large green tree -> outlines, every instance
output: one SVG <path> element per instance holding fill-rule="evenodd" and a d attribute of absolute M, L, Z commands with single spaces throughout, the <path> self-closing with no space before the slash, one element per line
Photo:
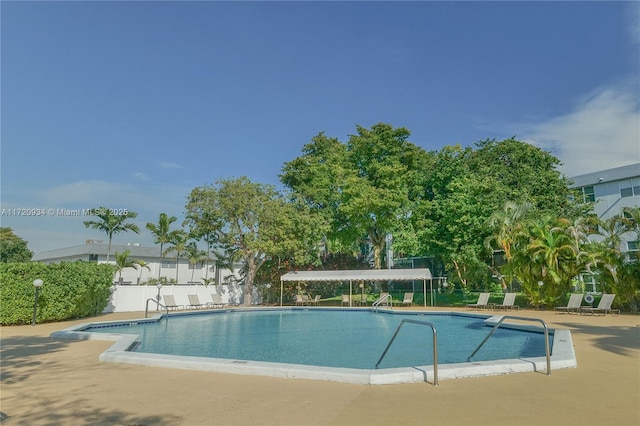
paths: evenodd
<path fill-rule="evenodd" d="M 196 188 L 190 193 L 186 207 L 186 222 L 192 231 L 214 235 L 216 245 L 229 262 L 241 261 L 244 266 L 245 304 L 250 304 L 256 273 L 266 260 L 274 256 L 289 257 L 301 263 L 305 260 L 309 261 L 309 254 L 314 240 L 318 240 L 316 231 L 317 225 L 310 221 L 314 218 L 301 204 L 289 202 L 272 186 L 253 182 L 245 176 L 234 179 L 219 179 L 216 184 Z"/>
<path fill-rule="evenodd" d="M 25 262 L 29 262 L 33 256 L 33 252 L 27 248 L 27 242 L 15 234 L 11 228 L 7 227 L 0 227 L 0 262 L 4 263 Z"/>
<path fill-rule="evenodd" d="M 387 237 L 396 229 L 401 229 L 401 222 L 411 211 L 411 192 L 418 177 L 418 172 L 426 162 L 426 152 L 409 141 L 410 131 L 402 127 L 396 128 L 386 123 L 377 123 L 369 129 L 357 125 L 357 134 L 351 135 L 345 145 L 334 138 L 328 138 L 322 133 L 313 138 L 310 144 L 304 146 L 303 155 L 284 165 L 280 180 L 306 203 L 325 217 L 328 227 L 327 241 L 338 239 L 343 247 L 351 247 L 366 239 L 373 249 L 373 263 L 375 268 L 382 268 Z"/>
<path fill-rule="evenodd" d="M 135 224 L 127 221 L 137 217 L 137 213 L 132 211 L 118 211 L 101 206 L 98 208 L 93 210 L 93 216 L 97 217 L 97 220 L 84 221 L 85 227 L 98 230 L 106 233 L 108 240 L 108 249 L 106 261 L 109 262 L 113 235 L 123 232 L 131 231 L 137 234 L 140 232 L 139 227 Z"/>
<path fill-rule="evenodd" d="M 560 163 L 554 156 L 529 144 L 511 138 L 502 141 L 488 140 L 480 142 L 473 148 L 447 146 L 437 153 L 434 166 L 426 171 L 423 199 L 418 213 L 413 220 L 423 220 L 421 254 L 433 254 L 440 258 L 450 268 L 454 270 L 461 284 L 473 281 L 478 283 L 481 278 L 480 269 L 485 265 L 484 280 L 488 280 L 492 250 L 505 249 L 503 236 L 497 235 L 494 246 L 485 244 L 486 240 L 495 236 L 497 223 L 489 227 L 491 217 L 504 208 L 506 202 L 511 202 L 520 205 L 531 204 L 532 215 L 562 217 L 573 220 L 587 212 L 590 206 L 573 201 L 567 179 L 555 169 Z"/>

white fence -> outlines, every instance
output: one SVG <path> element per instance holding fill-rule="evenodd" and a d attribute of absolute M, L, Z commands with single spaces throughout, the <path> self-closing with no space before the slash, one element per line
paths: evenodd
<path fill-rule="evenodd" d="M 182 285 L 178 286 L 172 285 L 163 286 L 159 289 L 155 286 L 127 286 L 116 285 L 112 287 L 112 294 L 108 304 L 102 313 L 119 312 L 133 312 L 144 311 L 146 306 L 146 302 L 149 298 L 156 300 L 159 293 L 161 297 L 160 302 L 164 304 L 163 295 L 173 295 L 178 305 L 189 305 L 188 295 L 193 294 L 198 295 L 200 303 L 205 304 L 212 301 L 212 294 L 216 293 L 220 295 L 223 303 L 231 305 L 238 305 L 244 303 L 244 286 L 231 284 L 233 285 Z M 254 291 L 252 297 L 252 304 L 260 304 L 260 298 L 254 286 Z M 149 311 L 156 311 L 156 304 L 149 301 Z"/>

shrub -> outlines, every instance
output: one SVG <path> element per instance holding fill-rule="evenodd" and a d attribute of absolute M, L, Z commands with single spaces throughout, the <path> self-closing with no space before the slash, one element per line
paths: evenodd
<path fill-rule="evenodd" d="M 58 264 L 22 263 L 0 264 L 0 325 L 28 324 L 32 320 L 35 291 L 33 284 L 34 279 L 41 279 L 44 283 L 39 291 L 37 315 L 37 322 L 59 321 L 96 315 L 106 307 L 110 296 L 110 289 L 114 272 L 113 265 L 80 262 L 63 262 Z"/>

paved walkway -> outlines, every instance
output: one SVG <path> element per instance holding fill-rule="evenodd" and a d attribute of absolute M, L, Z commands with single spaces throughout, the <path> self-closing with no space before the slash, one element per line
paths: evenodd
<path fill-rule="evenodd" d="M 2 327 L 1 332 L 1 378 L 0 411 L 7 416 L 2 425 L 301 425 L 579 425 L 640 425 L 640 316 L 630 315 L 598 317 L 555 314 L 548 312 L 523 310 L 518 315 L 542 318 L 552 327 L 563 327 L 571 330 L 578 363 L 578 369 L 556 370 L 549 377 L 542 373 L 527 373 L 478 378 L 445 380 L 437 387 L 424 383 L 375 386 L 223 374 L 98 362 L 98 355 L 112 344 L 104 341 L 57 341 L 49 338 L 50 333 L 87 320 L 32 326 Z M 142 318 L 140 312 L 100 315 L 96 320 Z"/>

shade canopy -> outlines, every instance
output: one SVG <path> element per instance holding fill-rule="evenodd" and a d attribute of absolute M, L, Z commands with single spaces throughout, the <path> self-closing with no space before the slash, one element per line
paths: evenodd
<path fill-rule="evenodd" d="M 281 281 L 312 281 L 319 282 L 342 281 L 402 281 L 425 280 L 431 280 L 432 276 L 429 268 L 418 268 L 416 269 L 392 269 L 370 270 L 347 270 L 315 271 L 292 271 L 285 274 L 280 277 Z"/>

